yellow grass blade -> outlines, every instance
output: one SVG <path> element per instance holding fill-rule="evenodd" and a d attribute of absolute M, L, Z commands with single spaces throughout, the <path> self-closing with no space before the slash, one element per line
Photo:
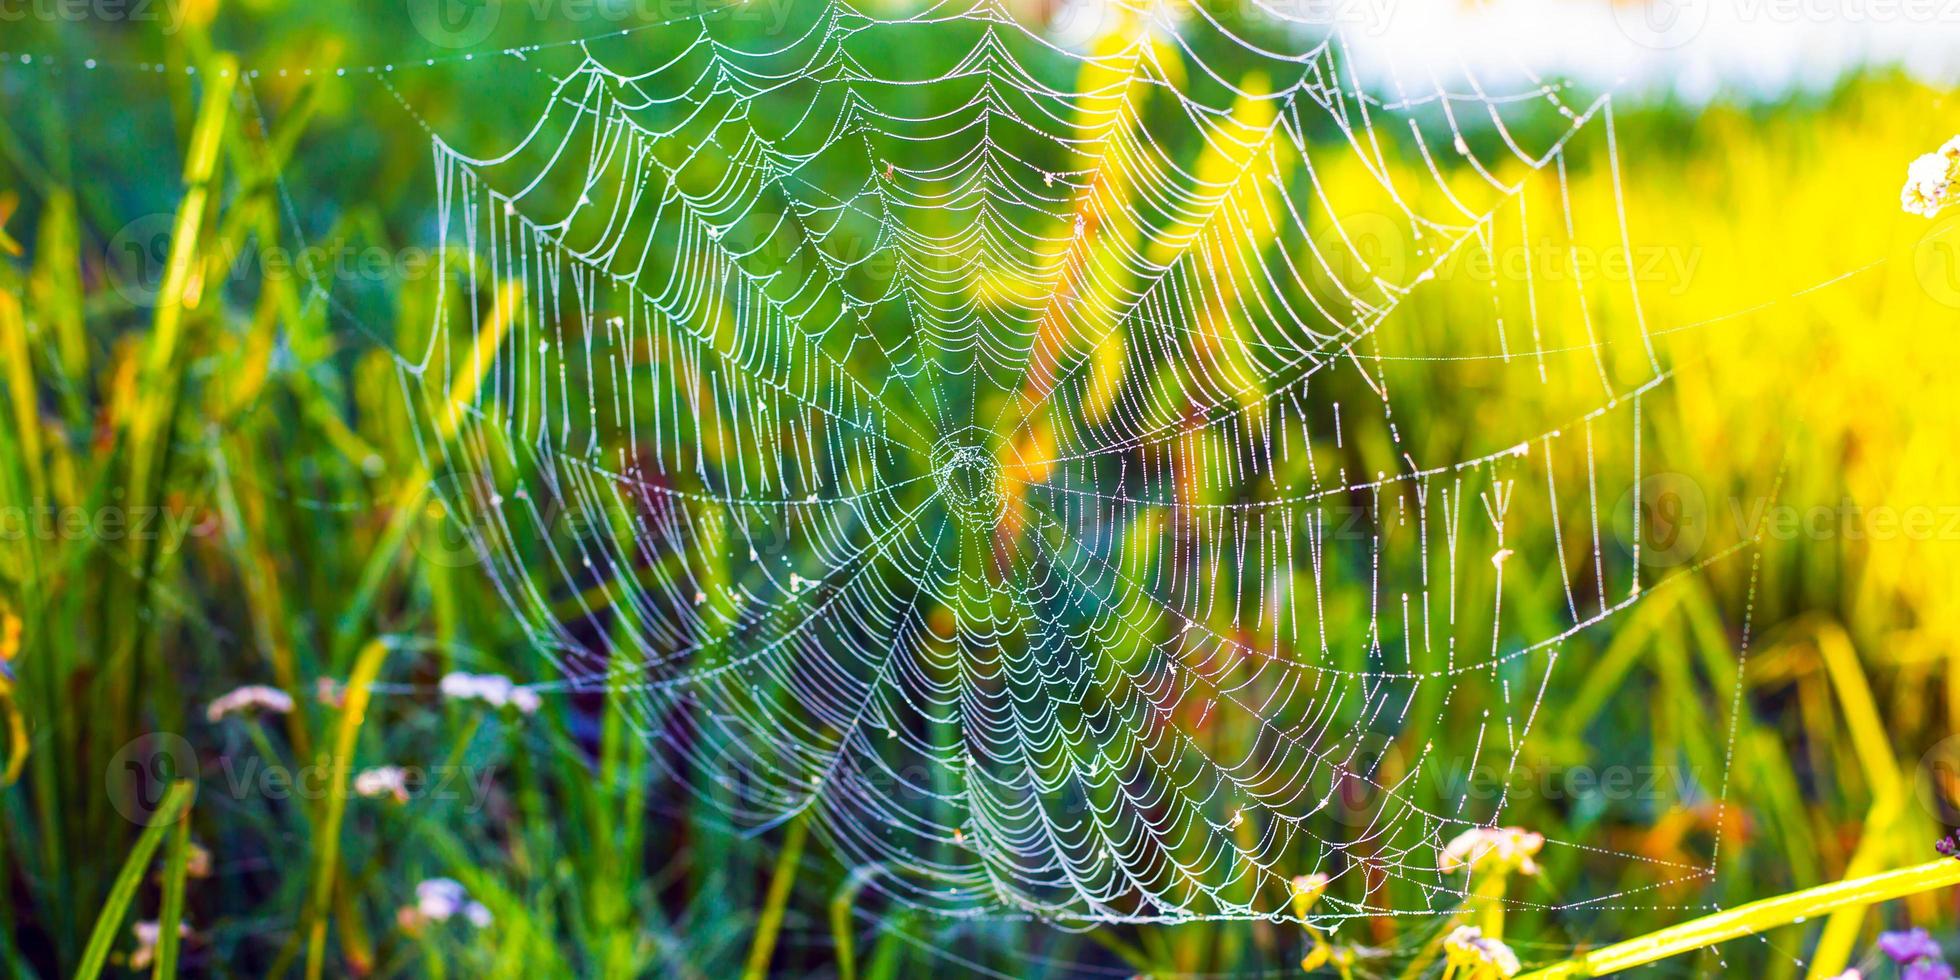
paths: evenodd
<path fill-rule="evenodd" d="M 807 832 L 808 816 L 800 816 L 789 825 L 772 879 L 743 976 L 747 980 L 759 980 L 766 976 L 789 895 L 796 877 Z"/>
<path fill-rule="evenodd" d="M 1945 859 L 1865 877 L 1844 880 L 1739 906 L 1585 954 L 1524 975 L 1525 980 L 1603 976 L 1841 909 L 1856 909 L 1909 895 L 1960 884 L 1960 861 Z"/>
<path fill-rule="evenodd" d="M 307 980 L 318 980 L 324 965 L 325 942 L 329 903 L 338 873 L 339 836 L 348 794 L 347 778 L 352 762 L 356 740 L 369 699 L 371 685 L 378 673 L 388 648 L 382 640 L 374 640 L 363 649 L 347 682 L 339 723 L 333 744 L 330 765 L 326 815 L 322 827 L 310 914 L 311 919 L 306 971 Z"/>

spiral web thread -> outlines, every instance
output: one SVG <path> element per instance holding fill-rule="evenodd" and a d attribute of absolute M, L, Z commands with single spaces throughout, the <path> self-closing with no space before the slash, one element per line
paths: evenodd
<path fill-rule="evenodd" d="M 1564 642 L 1641 598 L 1639 543 L 1638 463 L 1641 401 L 1665 380 L 1629 283 L 1589 277 L 1572 256 L 1585 231 L 1626 243 L 1609 99 L 1568 106 L 1555 82 L 1492 93 L 1469 74 L 1387 97 L 1366 90 L 1338 39 L 1258 7 L 1256 38 L 1205 7 L 1115 9 L 1087 49 L 1058 46 L 985 1 L 885 20 L 830 4 L 769 35 L 709 16 L 582 43 L 558 70 L 529 59 L 551 88 L 533 129 L 495 156 L 433 145 L 442 246 L 467 266 L 401 377 L 435 486 L 533 643 L 558 665 L 564 693 L 630 688 L 642 734 L 700 796 L 756 831 L 802 818 L 892 900 L 952 914 L 1025 914 L 1062 923 L 1288 916 L 1292 876 L 1324 872 L 1335 882 L 1315 915 L 1443 914 L 1463 901 L 1465 872 L 1439 870 L 1441 845 L 1466 828 L 1502 823 L 1506 802 L 1437 789 L 1439 766 L 1516 759 Z M 1491 405 L 1474 420 L 1397 415 L 1394 393 L 1473 385 Z M 1523 252 L 1524 289 L 1462 276 L 1463 261 Z M 1612 170 L 1611 201 L 1574 202 L 1568 156 Z M 1631 448 L 1634 474 L 1597 473 L 1605 445 Z M 1469 743 L 1428 739 L 1444 717 L 1471 718 Z M 1511 615 L 1519 597 L 1550 597 L 1559 619 Z M 1447 323 L 1440 335 L 1396 316 L 1415 301 Z M 1580 412 L 1558 415 L 1553 389 L 1592 391 Z M 1676 881 L 1706 870 L 1623 854 Z M 1630 556 L 1611 529 L 1631 520 Z M 1519 531 L 1551 528 L 1550 549 Z"/>

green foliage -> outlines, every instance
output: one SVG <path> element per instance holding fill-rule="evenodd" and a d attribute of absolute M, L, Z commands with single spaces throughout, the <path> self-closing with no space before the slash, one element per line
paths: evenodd
<path fill-rule="evenodd" d="M 457 560 L 412 441 L 391 349 L 426 343 L 440 277 L 378 276 L 323 300 L 304 276 L 239 259 L 314 232 L 337 248 L 400 256 L 425 227 L 427 141 L 381 86 L 303 71 L 393 58 L 405 26 L 349 5 L 259 3 L 167 36 L 100 30 L 36 33 L 59 66 L 0 72 L 10 111 L 0 121 L 0 184 L 24 204 L 7 229 L 25 252 L 0 264 L 1 503 L 47 521 L 0 545 L 0 610 L 21 624 L 5 702 L 20 709 L 27 740 L 7 745 L 21 778 L 0 792 L 0 974 L 55 977 L 127 962 L 129 919 L 162 919 L 156 973 L 425 976 L 722 975 L 745 969 L 886 978 L 981 967 L 1013 975 L 1066 974 L 1073 964 L 1144 972 L 1292 970 L 1315 946 L 1301 929 L 1261 921 L 1059 931 L 1032 922 L 935 920 L 882 901 L 866 872 L 837 867 L 798 823 L 750 838 L 679 787 L 639 733 L 631 668 L 615 664 L 605 690 L 548 696 L 537 714 L 438 697 L 433 683 L 451 669 L 550 678 L 560 669 L 526 641 L 482 571 Z M 1944 705 L 1898 708 L 1952 678 L 1948 649 L 1894 662 L 1872 652 L 1913 625 L 1916 593 L 1864 595 L 1850 566 L 1867 556 L 1773 553 L 1719 564 L 1603 629 L 1573 638 L 1528 749 L 1543 773 L 1625 766 L 1681 781 L 1655 795 L 1521 794 L 1506 819 L 1563 840 L 1601 841 L 1691 869 L 1722 861 L 1716 880 L 1560 857 L 1514 888 L 1545 909 L 1508 916 L 1504 935 L 1536 961 L 1666 927 L 1708 903 L 1728 906 L 1903 863 L 1937 828 L 1904 801 L 1913 758 L 1949 724 Z M 400 78 L 401 93 L 447 132 L 508 133 L 530 112 L 494 73 L 469 67 Z M 1704 485 L 1764 493 L 1777 432 L 1722 432 L 1679 419 L 1651 422 L 1652 451 L 1683 467 L 1712 455 L 1742 461 L 1695 472 Z M 1678 158 L 1655 149 L 1638 161 L 1668 194 L 1711 180 L 1709 159 L 1781 148 L 1677 111 L 1626 120 L 1621 136 L 1692 133 Z M 1381 917 L 1340 923 L 1330 941 L 1364 953 L 1360 972 L 1384 973 L 1436 955 L 1441 931 Z M 1467 373 L 1465 385 L 1405 389 L 1433 447 L 1456 447 L 1495 412 Z M 1825 927 L 1807 922 L 1723 952 L 1727 968 L 1783 977 Z M 416 917 L 417 883 L 452 877 L 491 914 L 486 928 Z M 1929 97 L 1897 83 L 1870 82 L 1776 122 L 1801 133 L 1895 96 Z M 270 684 L 294 699 L 292 712 L 206 720 L 206 705 L 228 688 Z M 352 773 L 389 764 L 429 773 L 405 803 L 348 795 Z M 1462 738 L 1477 727 L 1468 707 L 1423 706 L 1431 721 L 1409 744 Z M 1819 463 L 1781 486 L 1794 500 L 1833 501 L 1845 488 Z M 1731 313 L 1743 300 L 1723 292 L 1668 305 L 1680 323 Z M 1560 888 L 1644 895 L 1622 908 L 1556 909 Z M 1441 337 L 1459 309 L 1443 302 L 1413 310 L 1415 336 Z M 259 73 L 239 78 L 214 48 L 247 41 Z M 1733 804 L 1718 805 L 1738 684 Z M 1139 519 L 1125 553 L 1148 562 L 1161 532 Z M 1360 615 L 1366 588 L 1357 571 L 1330 607 Z M 1836 927 L 1840 961 L 1872 923 L 1856 915 Z M 1354 447 L 1356 469 L 1376 466 L 1388 443 L 1377 437 Z M 1754 603 L 1755 661 L 1739 666 L 1745 608 Z M 211 856 L 209 876 L 192 874 L 191 839 Z M 174 827 L 163 875 L 152 883 L 152 857 Z M 1518 614 L 1551 623 L 1559 611 L 1548 601 Z"/>

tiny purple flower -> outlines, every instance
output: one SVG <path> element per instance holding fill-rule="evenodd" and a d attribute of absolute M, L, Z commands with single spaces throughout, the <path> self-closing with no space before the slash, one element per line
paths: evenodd
<path fill-rule="evenodd" d="M 1937 960 L 1943 955 L 1941 950 L 1924 929 L 1915 928 L 1908 931 L 1882 933 L 1877 943 L 1884 954 L 1895 963 L 1904 964 L 1927 958 Z"/>
<path fill-rule="evenodd" d="M 1945 962 L 1935 958 L 1922 958 L 1912 962 L 1903 969 L 1901 974 L 1902 980 L 1952 980 L 1954 974 Z"/>

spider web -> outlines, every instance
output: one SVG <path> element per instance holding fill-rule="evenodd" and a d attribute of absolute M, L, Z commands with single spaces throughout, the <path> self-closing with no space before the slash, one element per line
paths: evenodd
<path fill-rule="evenodd" d="M 693 17 L 521 57 L 547 84 L 533 128 L 498 153 L 433 142 L 441 247 L 460 268 L 421 352 L 399 372 L 433 484 L 531 641 L 558 665 L 560 692 L 632 688 L 641 732 L 696 792 L 754 831 L 802 818 L 893 900 L 951 914 L 1021 913 L 1063 923 L 1289 916 L 1292 876 L 1320 872 L 1335 880 L 1317 916 L 1446 913 L 1463 900 L 1466 873 L 1438 871 L 1441 845 L 1463 829 L 1500 823 L 1505 806 L 1430 777 L 1448 767 L 1517 758 L 1565 641 L 1640 599 L 1640 404 L 1664 379 L 1628 281 L 1588 275 L 1577 257 L 1585 233 L 1626 245 L 1609 99 L 1570 105 L 1555 81 L 1492 91 L 1468 71 L 1419 91 L 1367 92 L 1338 38 L 1260 6 L 1257 36 L 1207 7 L 1107 8 L 1087 48 L 1060 46 L 986 1 L 884 19 L 831 3 L 771 33 L 729 17 Z M 1488 410 L 1464 420 L 1394 410 L 1428 391 L 1475 391 Z M 1614 175 L 1611 202 L 1574 202 L 1567 160 L 1579 152 Z M 1522 290 L 1462 270 L 1522 258 Z M 1597 472 L 1606 445 L 1631 446 L 1634 474 Z M 1631 556 L 1615 546 L 1614 523 L 1632 521 Z M 1578 412 L 1551 391 L 1594 390 Z"/>

